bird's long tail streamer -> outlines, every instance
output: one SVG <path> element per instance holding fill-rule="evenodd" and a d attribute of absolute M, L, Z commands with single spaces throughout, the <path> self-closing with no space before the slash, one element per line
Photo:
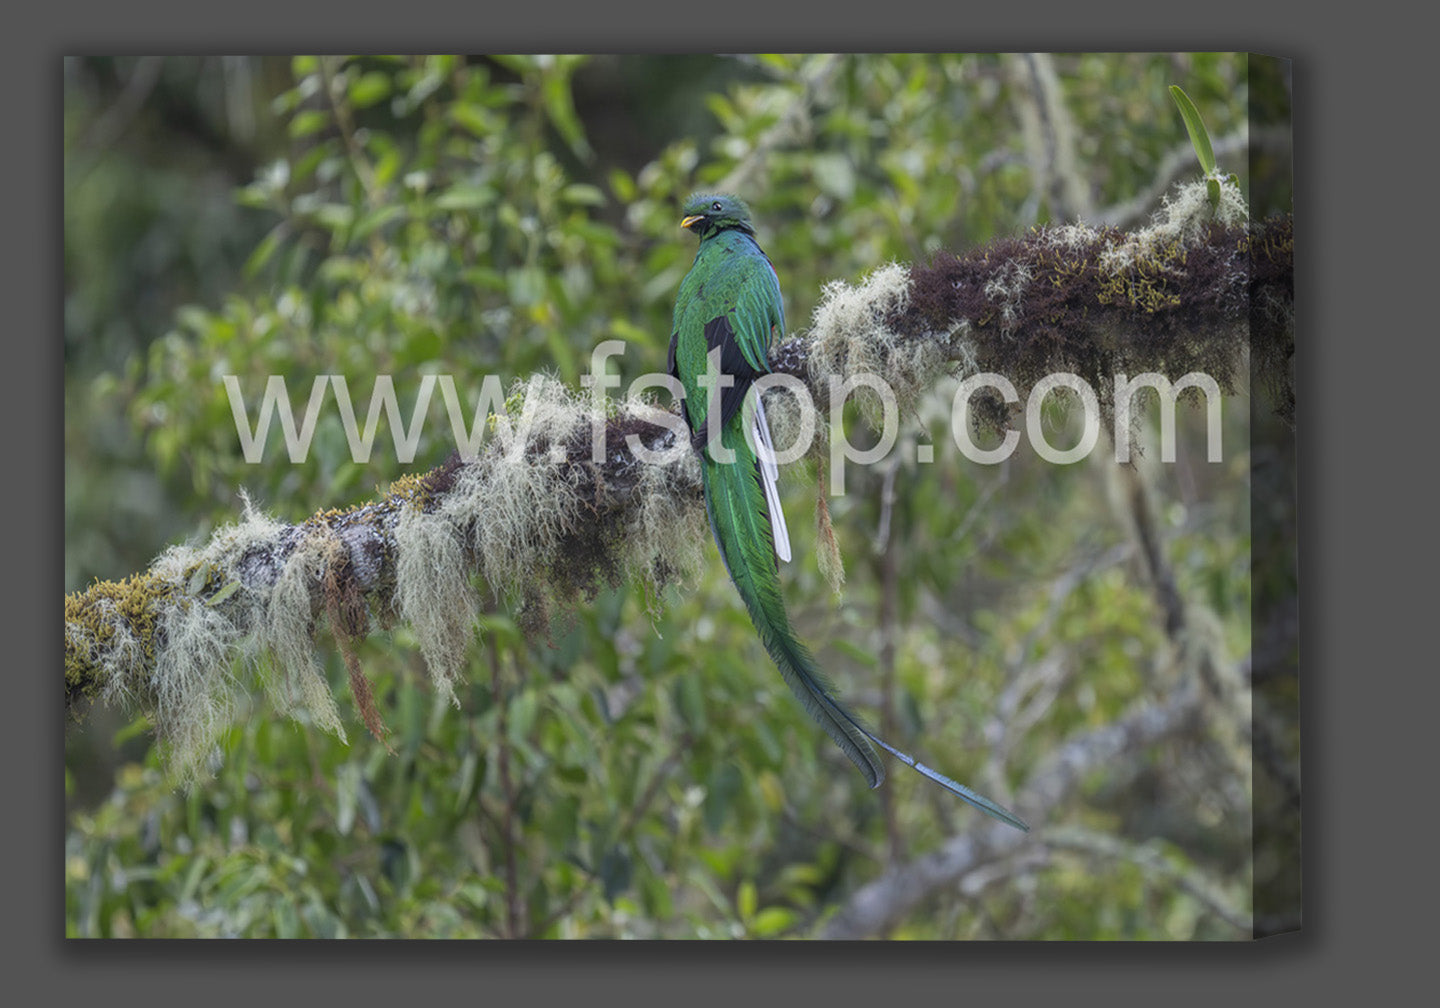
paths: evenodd
<path fill-rule="evenodd" d="M 742 437 L 729 437 L 728 432 L 723 441 L 738 455 L 734 464 L 717 464 L 705 456 L 701 465 L 710 524 L 726 566 L 762 642 L 797 699 L 865 775 L 872 789 L 884 781 L 885 770 L 871 742 L 981 811 L 1027 833 L 1030 827 L 1011 811 L 920 762 L 876 736 L 838 701 L 807 648 L 792 633 L 781 595 L 769 509 L 779 510 L 778 496 L 771 503 L 763 486 L 764 462 L 751 454 Z"/>
<path fill-rule="evenodd" d="M 754 399 L 754 418 L 753 427 L 759 474 L 765 495 L 767 511 L 770 521 L 775 554 L 782 562 L 790 562 L 792 558 L 788 532 L 778 493 L 778 466 L 763 403 L 763 397 L 756 395 Z"/>

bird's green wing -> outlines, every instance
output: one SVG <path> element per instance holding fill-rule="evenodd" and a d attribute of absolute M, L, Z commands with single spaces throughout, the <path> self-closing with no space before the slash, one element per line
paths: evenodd
<path fill-rule="evenodd" d="M 729 313 L 729 321 L 737 347 L 745 360 L 755 371 L 763 373 L 769 372 L 768 354 L 773 328 L 784 329 L 783 301 L 777 276 L 768 258 L 757 249 L 752 253 L 759 261 L 740 285 L 733 309 Z"/>

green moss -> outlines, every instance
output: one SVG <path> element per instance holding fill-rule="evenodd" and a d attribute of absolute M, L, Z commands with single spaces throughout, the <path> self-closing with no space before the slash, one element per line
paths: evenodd
<path fill-rule="evenodd" d="M 147 665 L 153 666 L 156 656 L 156 641 L 160 608 L 182 593 L 175 583 L 152 572 L 143 572 L 118 581 L 97 581 L 84 591 L 67 595 L 65 601 L 66 638 L 65 671 L 67 697 L 91 699 L 102 689 L 112 670 L 106 667 L 105 657 L 117 643 L 117 638 L 123 631 L 138 641 Z"/>

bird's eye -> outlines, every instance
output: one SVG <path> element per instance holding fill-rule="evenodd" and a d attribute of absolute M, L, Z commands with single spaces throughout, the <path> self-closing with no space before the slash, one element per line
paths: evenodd
<path fill-rule="evenodd" d="M 719 211 L 723 208 L 721 202 L 717 200 L 712 203 L 712 210 Z"/>

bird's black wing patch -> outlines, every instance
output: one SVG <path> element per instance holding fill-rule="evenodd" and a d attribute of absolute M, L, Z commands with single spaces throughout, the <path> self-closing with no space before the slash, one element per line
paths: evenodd
<path fill-rule="evenodd" d="M 740 409 L 751 384 L 761 375 L 744 357 L 728 317 L 722 314 L 705 324 L 704 331 L 708 353 L 718 346 L 720 350 L 719 364 L 720 372 L 733 378 L 734 383 L 720 390 L 720 428 L 724 427 Z"/>

